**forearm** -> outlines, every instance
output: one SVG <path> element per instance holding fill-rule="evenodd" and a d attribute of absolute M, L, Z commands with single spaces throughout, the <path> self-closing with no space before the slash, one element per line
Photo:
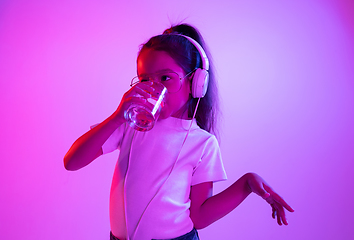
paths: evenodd
<path fill-rule="evenodd" d="M 206 227 L 216 221 L 223 217 L 229 213 L 239 205 L 251 192 L 251 190 L 248 185 L 247 181 L 249 174 L 245 174 L 229 187 L 223 191 L 207 199 L 193 215 L 192 219 L 196 228 L 199 229 Z"/>
<path fill-rule="evenodd" d="M 75 141 L 67 153 L 64 158 L 64 165 L 67 170 L 77 170 L 89 164 L 102 153 L 102 146 L 108 138 L 124 121 L 115 119 L 115 114 L 111 115 L 111 116 L 101 123 L 83 135 Z"/>

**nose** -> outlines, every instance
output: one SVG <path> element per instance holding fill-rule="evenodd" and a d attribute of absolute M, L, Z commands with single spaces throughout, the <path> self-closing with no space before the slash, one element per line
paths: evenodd
<path fill-rule="evenodd" d="M 150 76 L 149 79 L 149 81 L 156 82 L 160 82 L 161 83 L 158 78 L 158 76 Z"/>

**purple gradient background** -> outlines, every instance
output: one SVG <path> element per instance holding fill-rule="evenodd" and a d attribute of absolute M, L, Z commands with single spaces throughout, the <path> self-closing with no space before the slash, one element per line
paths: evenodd
<path fill-rule="evenodd" d="M 90 125 L 102 121 L 114 111 L 135 72 L 135 60 L 139 44 L 176 22 L 184 20 L 199 27 L 212 51 L 219 76 L 224 115 L 221 146 L 229 181 L 215 184 L 215 192 L 221 191 L 244 173 L 254 171 L 264 177 L 295 209 L 295 213 L 288 214 L 289 226 L 280 228 L 271 217 L 271 209 L 263 200 L 253 194 L 232 213 L 200 232 L 201 240 L 224 239 L 354 239 L 353 206 L 354 184 L 354 4 L 352 0 L 246 1 L 201 1 L 107 1 L 39 1 L 3 0 L 0 4 L 0 98 L 1 102 L 0 143 L 1 164 L 0 169 L 0 239 L 23 239 L 31 240 L 46 239 L 109 239 L 108 202 L 110 183 L 117 152 L 105 156 L 78 172 L 68 172 L 63 168 L 62 158 L 75 139 L 88 130 Z"/>

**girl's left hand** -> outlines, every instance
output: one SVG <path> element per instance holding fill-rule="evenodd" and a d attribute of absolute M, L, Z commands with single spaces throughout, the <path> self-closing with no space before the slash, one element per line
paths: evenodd
<path fill-rule="evenodd" d="M 260 196 L 270 204 L 272 208 L 272 216 L 275 220 L 276 217 L 279 225 L 288 225 L 288 223 L 286 219 L 285 212 L 284 208 L 290 212 L 294 212 L 294 211 L 285 201 L 282 197 L 281 197 L 275 192 L 273 190 L 260 176 L 254 173 L 249 173 L 248 175 L 247 182 L 250 189 L 253 192 Z"/>

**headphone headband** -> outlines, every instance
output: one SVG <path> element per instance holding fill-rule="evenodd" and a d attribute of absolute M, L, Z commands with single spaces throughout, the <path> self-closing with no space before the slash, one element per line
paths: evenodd
<path fill-rule="evenodd" d="M 175 34 L 181 36 L 182 36 L 189 40 L 196 48 L 200 54 L 202 61 L 202 69 L 207 70 L 208 72 L 209 68 L 209 61 L 207 56 L 204 50 L 200 44 L 194 39 L 188 36 L 180 34 Z"/>
<path fill-rule="evenodd" d="M 185 38 L 191 43 L 193 44 L 199 53 L 201 58 L 202 63 L 202 67 L 200 68 L 196 68 L 193 79 L 192 84 L 192 90 L 191 88 L 193 98 L 200 98 L 204 97 L 207 91 L 209 79 L 209 61 L 207 56 L 204 50 L 200 44 L 194 39 L 188 36 L 182 34 L 172 33 L 171 34 L 167 34 L 165 35 L 170 35 L 181 36 Z"/>
<path fill-rule="evenodd" d="M 207 72 L 209 69 L 209 61 L 207 56 L 202 46 L 194 39 L 188 36 L 181 34 L 176 34 L 172 33 L 167 35 L 172 35 L 181 36 L 187 39 L 195 46 L 199 53 L 201 57 L 202 63 L 202 69 L 206 70 Z"/>

